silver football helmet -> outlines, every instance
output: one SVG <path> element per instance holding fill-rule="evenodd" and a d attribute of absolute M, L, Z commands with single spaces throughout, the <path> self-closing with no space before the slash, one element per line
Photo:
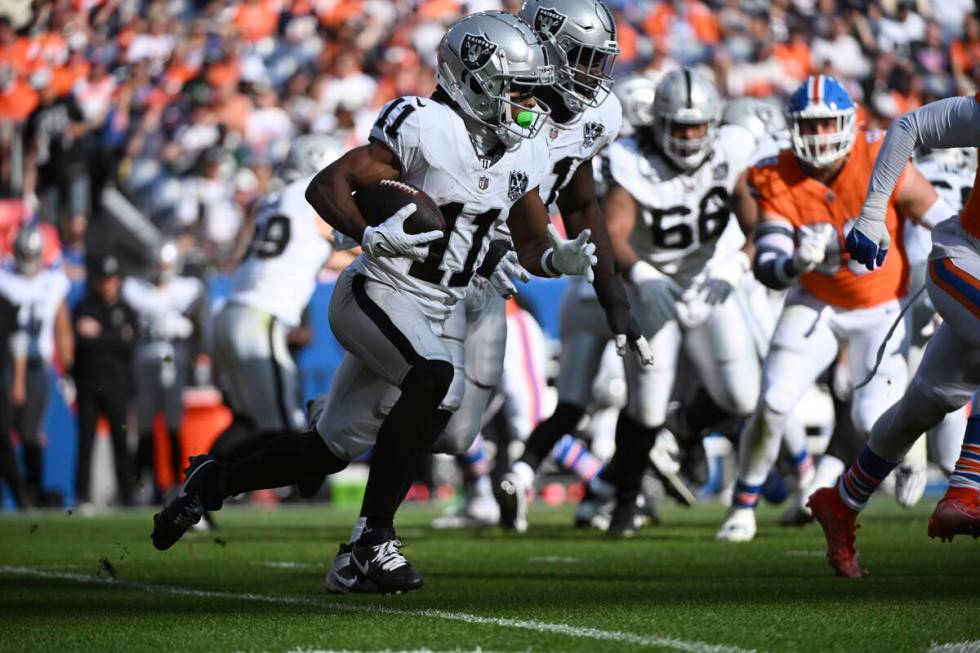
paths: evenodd
<path fill-rule="evenodd" d="M 619 100 L 622 106 L 624 122 L 634 129 L 652 125 L 654 120 L 653 106 L 656 95 L 656 83 L 650 78 L 644 75 L 634 74 L 623 78 L 617 79 L 613 87 L 613 92 Z"/>
<path fill-rule="evenodd" d="M 44 246 L 43 237 L 40 230 L 36 224 L 24 223 L 19 229 L 13 245 L 14 261 L 16 269 L 22 274 L 28 276 L 33 276 L 41 270 L 43 259 L 43 252 Z"/>
<path fill-rule="evenodd" d="M 611 91 L 613 84 L 611 73 L 620 50 L 617 42 L 615 21 L 610 11 L 601 0 L 525 0 L 519 15 L 527 23 L 532 26 L 545 43 L 557 63 L 555 88 L 560 94 L 567 108 L 576 114 L 586 107 L 596 107 L 602 104 Z"/>
<path fill-rule="evenodd" d="M 343 143 L 338 139 L 326 134 L 312 133 L 299 136 L 292 141 L 287 157 L 283 165 L 281 177 L 288 182 L 315 174 L 341 156 L 344 152 Z"/>
<path fill-rule="evenodd" d="M 491 129 L 506 146 L 511 147 L 522 139 L 534 137 L 541 129 L 550 113 L 547 107 L 540 105 L 529 107 L 524 104 L 536 86 L 554 84 L 555 71 L 540 39 L 529 26 L 513 15 L 496 11 L 486 11 L 466 16 L 452 25 L 439 44 L 436 81 L 467 115 Z M 513 92 L 521 93 L 520 99 L 511 97 Z"/>
<path fill-rule="evenodd" d="M 741 126 L 749 130 L 758 141 L 767 135 L 777 142 L 789 143 L 790 136 L 787 122 L 781 108 L 758 98 L 743 97 L 729 101 L 726 105 L 722 115 L 722 124 L 733 124 Z"/>
<path fill-rule="evenodd" d="M 721 115 L 722 103 L 714 83 L 695 69 L 683 68 L 671 72 L 657 85 L 653 108 L 656 137 L 663 152 L 675 165 L 684 170 L 694 169 L 702 164 L 709 156 L 714 144 Z M 689 125 L 707 125 L 704 136 L 694 139 L 678 138 L 671 135 L 674 124 Z"/>

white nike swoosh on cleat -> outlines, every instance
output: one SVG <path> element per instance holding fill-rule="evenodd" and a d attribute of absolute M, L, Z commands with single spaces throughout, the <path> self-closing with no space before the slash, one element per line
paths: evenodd
<path fill-rule="evenodd" d="M 357 577 L 352 577 L 348 579 L 342 576 L 338 573 L 331 573 L 331 580 L 348 589 L 352 588 L 357 581 Z"/>

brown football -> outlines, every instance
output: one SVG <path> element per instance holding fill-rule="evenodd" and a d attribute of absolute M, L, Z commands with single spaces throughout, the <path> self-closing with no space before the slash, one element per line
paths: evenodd
<path fill-rule="evenodd" d="M 383 180 L 379 182 L 362 187 L 354 195 L 354 200 L 369 225 L 376 226 L 385 221 L 401 208 L 410 203 L 415 203 L 418 209 L 409 217 L 404 226 L 406 234 L 416 234 L 436 230 L 445 232 L 446 224 L 442 214 L 434 201 L 424 191 L 404 182 L 393 180 Z"/>

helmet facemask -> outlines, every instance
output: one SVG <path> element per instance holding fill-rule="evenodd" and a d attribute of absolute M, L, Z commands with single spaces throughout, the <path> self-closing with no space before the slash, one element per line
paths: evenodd
<path fill-rule="evenodd" d="M 672 117 L 659 116 L 656 122 L 659 133 L 659 144 L 664 154 L 676 165 L 683 170 L 692 170 L 703 164 L 710 154 L 715 141 L 717 129 L 717 120 L 711 120 L 705 121 L 702 116 L 686 118 L 682 114 Z M 690 139 L 673 136 L 673 128 L 675 124 L 680 125 L 706 125 L 705 134 L 699 138 Z"/>
<path fill-rule="evenodd" d="M 538 67 L 537 76 L 497 74 L 487 77 L 477 71 L 464 73 L 462 83 L 468 86 L 465 91 L 451 82 L 452 78 L 449 70 L 439 77 L 440 83 L 457 104 L 471 117 L 492 130 L 499 140 L 509 148 L 523 140 L 532 138 L 538 134 L 550 114 L 549 107 L 536 98 L 534 106 L 528 107 L 523 103 L 533 96 L 536 86 L 551 85 L 554 81 L 554 68 L 550 65 Z"/>
<path fill-rule="evenodd" d="M 562 97 L 567 108 L 574 113 L 579 113 L 587 107 L 599 107 L 611 92 L 613 83 L 612 72 L 616 59 L 620 52 L 617 42 L 613 40 L 606 41 L 603 47 L 593 47 L 576 42 L 564 36 L 557 42 L 554 36 L 548 35 L 545 41 L 549 53 L 558 62 L 556 80 L 554 87 Z"/>
<path fill-rule="evenodd" d="M 813 168 L 823 168 L 828 167 L 847 156 L 854 142 L 856 134 L 854 108 L 835 112 L 807 112 L 789 115 L 789 120 L 791 127 L 791 142 L 796 157 Z M 800 125 L 805 121 L 823 120 L 824 119 L 835 119 L 836 131 L 829 133 L 804 133 Z"/>

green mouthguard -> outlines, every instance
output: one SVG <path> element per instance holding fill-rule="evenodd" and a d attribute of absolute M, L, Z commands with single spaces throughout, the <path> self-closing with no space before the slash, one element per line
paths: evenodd
<path fill-rule="evenodd" d="M 517 115 L 516 119 L 516 123 L 522 128 L 529 128 L 534 121 L 534 114 L 529 111 L 520 111 Z"/>

